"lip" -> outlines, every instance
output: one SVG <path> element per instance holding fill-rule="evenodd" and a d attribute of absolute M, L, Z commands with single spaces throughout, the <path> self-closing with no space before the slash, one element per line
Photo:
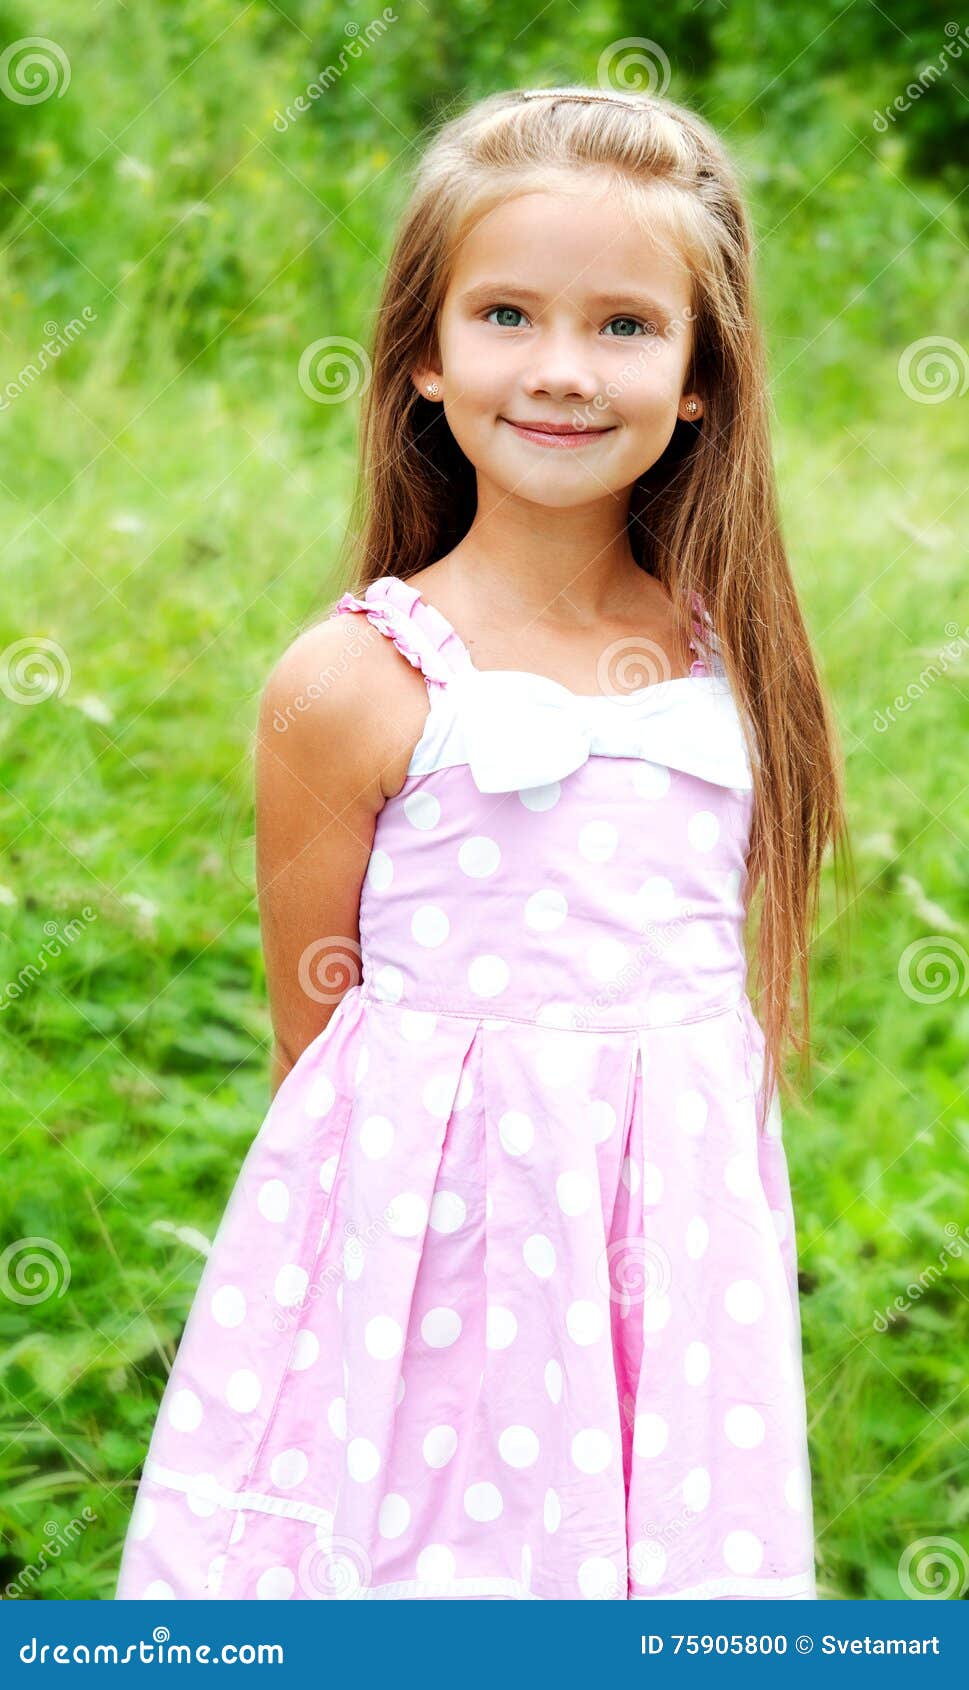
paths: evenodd
<path fill-rule="evenodd" d="M 606 428 L 577 430 L 566 424 L 543 424 L 527 425 L 518 423 L 506 418 L 500 418 L 521 437 L 546 447 L 572 449 L 592 443 L 613 430 L 610 426 Z"/>

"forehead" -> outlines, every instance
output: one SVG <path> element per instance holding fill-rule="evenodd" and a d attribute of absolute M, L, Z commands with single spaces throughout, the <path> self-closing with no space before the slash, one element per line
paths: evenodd
<path fill-rule="evenodd" d="M 667 207 L 646 187 L 632 190 L 613 175 L 591 173 L 564 175 L 559 183 L 515 191 L 490 206 L 467 227 L 455 248 L 448 292 L 453 297 L 489 280 L 516 279 L 537 291 L 578 299 L 605 291 L 645 285 L 660 291 L 672 306 L 690 302 L 693 278 Z"/>

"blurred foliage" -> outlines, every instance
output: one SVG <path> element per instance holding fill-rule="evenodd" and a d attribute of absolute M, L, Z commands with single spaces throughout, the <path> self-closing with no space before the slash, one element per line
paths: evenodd
<path fill-rule="evenodd" d="M 900 988 L 899 961 L 919 939 L 964 960 L 969 909 L 964 753 L 969 699 L 958 661 L 937 664 L 965 597 L 958 518 L 965 492 L 963 404 L 917 402 L 899 383 L 899 358 L 925 336 L 965 349 L 965 198 L 955 172 L 966 138 L 965 53 L 882 130 L 873 121 L 952 40 L 935 4 L 671 4 L 660 15 L 620 1 L 526 11 L 506 0 L 408 3 L 373 45 L 358 44 L 374 12 L 312 0 L 155 0 L 90 8 L 49 0 L 43 20 L 0 0 L 5 43 L 41 32 L 67 55 L 70 84 L 34 104 L 0 95 L 0 228 L 4 315 L 0 482 L 8 589 L 0 605 L 0 641 L 50 639 L 70 662 L 64 692 L 30 708 L 0 697 L 0 979 L 28 981 L 0 1010 L 3 1238 L 51 1240 L 64 1255 L 53 1294 L 40 1302 L 1 1297 L 0 1585 L 32 1568 L 14 1597 L 109 1597 L 140 1464 L 207 1247 L 266 1106 L 269 1030 L 254 892 L 250 744 L 260 686 L 275 656 L 333 597 L 354 466 L 355 405 L 312 405 L 295 377 L 301 350 L 328 331 L 367 342 L 392 229 L 424 138 L 437 122 L 494 88 L 595 80 L 617 43 L 654 40 L 671 63 L 669 91 L 715 123 L 735 158 L 754 214 L 785 527 L 798 585 L 843 735 L 859 880 L 849 961 L 827 886 L 813 961 L 814 1088 L 784 1121 L 798 1223 L 821 1593 L 893 1598 L 903 1549 L 928 1535 L 966 1542 L 966 1251 L 929 1276 L 963 1214 L 969 1124 L 964 1085 L 969 1019 L 965 961 L 955 987 L 918 998 Z M 277 116 L 344 54 L 340 75 L 288 125 Z M 83 325 L 51 369 L 30 373 L 54 326 Z M 95 1517 L 57 1558 L 40 1554 L 88 1509 Z M 886 732 L 878 719 L 899 694 L 910 700 Z"/>

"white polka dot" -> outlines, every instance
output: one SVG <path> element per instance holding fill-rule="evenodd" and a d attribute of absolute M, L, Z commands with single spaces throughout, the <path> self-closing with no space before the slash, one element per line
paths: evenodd
<path fill-rule="evenodd" d="M 437 1025 L 437 1016 L 432 1012 L 404 1009 L 401 1013 L 398 1025 L 401 1037 L 410 1042 L 425 1042 L 432 1037 Z"/>
<path fill-rule="evenodd" d="M 500 1490 L 492 1482 L 482 1481 L 468 1486 L 464 1494 L 464 1508 L 469 1517 L 478 1522 L 488 1522 L 497 1519 L 503 1511 L 503 1501 Z"/>
<path fill-rule="evenodd" d="M 456 1103 L 456 1097 L 453 1074 L 442 1073 L 432 1076 L 424 1085 L 421 1096 L 424 1108 L 437 1119 L 443 1120 L 447 1119 Z"/>
<path fill-rule="evenodd" d="M 370 1160 L 378 1160 L 384 1158 L 392 1148 L 395 1132 L 393 1124 L 385 1115 L 373 1115 L 365 1119 L 360 1128 L 359 1140 L 362 1151 Z"/>
<path fill-rule="evenodd" d="M 393 878 L 393 865 L 392 860 L 386 851 L 380 848 L 376 848 L 371 853 L 366 874 L 366 881 L 371 890 L 378 892 L 384 891 L 391 885 Z"/>
<path fill-rule="evenodd" d="M 403 1192 L 395 1195 L 384 1213 L 389 1232 L 398 1237 L 418 1237 L 422 1235 L 427 1224 L 428 1212 L 426 1201 L 420 1194 L 412 1192 Z"/>
<path fill-rule="evenodd" d="M 346 1398 L 341 1395 L 331 1400 L 327 1412 L 328 1423 L 332 1431 L 341 1441 L 345 1441 L 347 1434 Z"/>
<path fill-rule="evenodd" d="M 209 1565 L 207 1575 L 207 1589 L 210 1595 L 214 1597 L 218 1596 L 228 1556 L 224 1554 L 214 1558 Z"/>
<path fill-rule="evenodd" d="M 725 1433 L 730 1443 L 739 1448 L 754 1448 L 761 1444 L 765 1436 L 765 1422 L 757 1409 L 749 1405 L 735 1405 L 728 1410 L 724 1422 Z"/>
<path fill-rule="evenodd" d="M 234 1285 L 221 1285 L 213 1296 L 211 1304 L 212 1315 L 217 1324 L 225 1328 L 234 1328 L 241 1324 L 245 1318 L 247 1310 L 246 1299 L 240 1288 Z"/>
<path fill-rule="evenodd" d="M 687 1254 L 693 1261 L 699 1259 L 706 1251 L 709 1240 L 709 1229 L 705 1220 L 699 1216 L 694 1216 L 687 1225 L 685 1242 Z"/>
<path fill-rule="evenodd" d="M 442 1189 L 435 1192 L 432 1200 L 429 1218 L 429 1224 L 432 1230 L 444 1234 L 451 1234 L 460 1228 L 466 1219 L 467 1207 L 464 1199 L 456 1192 Z"/>
<path fill-rule="evenodd" d="M 724 1179 L 727 1187 L 733 1195 L 740 1197 L 751 1197 L 755 1195 L 759 1182 L 759 1175 L 756 1160 L 749 1151 L 740 1151 L 729 1158 L 724 1169 Z"/>
<path fill-rule="evenodd" d="M 336 1175 L 338 1164 L 338 1156 L 335 1152 L 321 1164 L 319 1175 L 320 1187 L 328 1193 L 332 1190 Z"/>
<path fill-rule="evenodd" d="M 543 785 L 519 790 L 518 795 L 520 801 L 524 807 L 533 812 L 543 812 L 553 808 L 558 801 L 561 793 L 560 782 L 554 781 Z"/>
<path fill-rule="evenodd" d="M 707 1468 L 699 1467 L 691 1470 L 683 1480 L 682 1491 L 684 1505 L 693 1513 L 702 1512 L 708 1505 L 711 1492 L 711 1478 Z"/>
<path fill-rule="evenodd" d="M 535 931 L 545 933 L 554 931 L 559 928 L 568 915 L 568 904 L 564 895 L 558 890 L 551 888 L 542 888 L 529 897 L 525 906 L 525 921 L 527 926 Z"/>
<path fill-rule="evenodd" d="M 672 882 L 664 876 L 652 876 L 642 885 L 635 897 L 636 925 L 644 930 L 654 923 L 666 923 L 673 919 L 677 913 L 678 901 Z"/>
<path fill-rule="evenodd" d="M 470 1102 L 474 1092 L 473 1080 L 470 1070 L 465 1070 L 461 1074 L 454 1105 L 455 1110 L 460 1110 L 466 1107 Z"/>
<path fill-rule="evenodd" d="M 157 1599 L 174 1597 L 174 1591 L 170 1584 L 163 1580 L 153 1580 L 146 1588 L 143 1594 L 144 1599 Z"/>
<path fill-rule="evenodd" d="M 226 1399 L 230 1407 L 237 1412 L 244 1413 L 250 1412 L 257 1406 L 262 1390 L 261 1383 L 257 1375 L 251 1369 L 237 1369 L 230 1377 L 226 1386 Z"/>
<path fill-rule="evenodd" d="M 319 1342 L 315 1334 L 308 1329 L 302 1329 L 297 1335 L 294 1346 L 292 1357 L 289 1364 L 290 1368 L 295 1371 L 302 1371 L 313 1365 L 319 1355 Z"/>
<path fill-rule="evenodd" d="M 588 1106 L 587 1117 L 594 1143 L 603 1143 L 610 1137 L 615 1128 L 617 1118 L 615 1110 L 612 1105 L 603 1100 L 596 1100 Z"/>
<path fill-rule="evenodd" d="M 591 1184 L 584 1174 L 576 1170 L 567 1170 L 559 1175 L 556 1181 L 556 1196 L 560 1208 L 566 1215 L 575 1216 L 585 1213 L 592 1201 L 593 1193 Z"/>
<path fill-rule="evenodd" d="M 282 1489 L 290 1489 L 302 1483 L 309 1471 L 309 1463 L 306 1454 L 298 1448 L 290 1448 L 280 1452 L 274 1458 L 271 1465 L 271 1476 L 273 1484 Z"/>
<path fill-rule="evenodd" d="M 703 1132 L 706 1125 L 708 1110 L 707 1100 L 699 1090 L 691 1089 L 679 1093 L 674 1104 L 677 1122 L 679 1129 L 690 1136 L 697 1136 Z"/>
<path fill-rule="evenodd" d="M 461 1317 L 455 1309 L 441 1306 L 428 1311 L 421 1323 L 421 1332 L 425 1342 L 430 1346 L 436 1348 L 448 1347 L 456 1341 L 462 1329 Z"/>
<path fill-rule="evenodd" d="M 445 1544 L 430 1544 L 423 1549 L 417 1559 L 416 1566 L 417 1577 L 424 1582 L 432 1584 L 446 1584 L 454 1578 L 455 1570 L 455 1561 L 453 1553 Z"/>
<path fill-rule="evenodd" d="M 180 1389 L 175 1392 L 170 1401 L 168 1408 L 168 1418 L 170 1423 L 176 1430 L 187 1432 L 194 1431 L 201 1422 L 203 1415 L 202 1403 L 196 1393 L 188 1389 Z"/>
<path fill-rule="evenodd" d="M 500 1118 L 498 1124 L 499 1137 L 503 1148 L 510 1156 L 521 1156 L 531 1149 L 534 1137 L 534 1126 L 529 1116 L 519 1111 L 512 1110 L 504 1113 Z"/>
<path fill-rule="evenodd" d="M 708 1376 L 710 1369 L 710 1353 L 708 1345 L 696 1339 L 687 1346 L 684 1357 L 684 1372 L 687 1383 L 694 1387 L 702 1384 Z"/>
<path fill-rule="evenodd" d="M 290 1201 L 288 1186 L 280 1179 L 271 1179 L 262 1185 L 258 1195 L 257 1204 L 260 1212 L 264 1218 L 272 1222 L 284 1221 L 288 1213 Z"/>
<path fill-rule="evenodd" d="M 613 856 L 619 843 L 619 835 L 614 825 L 604 820 L 594 820 L 584 825 L 580 831 L 578 842 L 578 847 L 581 854 L 587 860 L 594 863 L 603 863 Z"/>
<path fill-rule="evenodd" d="M 806 1509 L 809 1493 L 809 1489 L 805 1475 L 801 1469 L 793 1468 L 787 1474 L 784 1485 L 784 1494 L 787 1505 L 796 1512 L 801 1513 Z"/>
<path fill-rule="evenodd" d="M 593 1344 L 601 1337 L 605 1325 L 603 1312 L 600 1306 L 588 1299 L 575 1299 L 569 1306 L 566 1312 L 566 1326 L 570 1337 L 579 1345 L 586 1346 Z"/>
<path fill-rule="evenodd" d="M 663 797 L 668 791 L 671 783 L 669 766 L 643 759 L 638 763 L 633 775 L 633 786 L 637 797 L 651 799 Z"/>
<path fill-rule="evenodd" d="M 398 1322 L 388 1315 L 383 1314 L 372 1317 L 366 1324 L 364 1331 L 364 1341 L 368 1354 L 378 1360 L 388 1360 L 399 1354 L 403 1346 L 403 1332 Z"/>
<path fill-rule="evenodd" d="M 605 936 L 590 944 L 586 953 L 586 965 L 591 977 L 601 982 L 614 981 L 629 964 L 630 954 L 627 947 L 619 940 L 610 936 Z"/>
<path fill-rule="evenodd" d="M 641 1457 L 654 1457 L 662 1452 L 666 1447 L 669 1435 L 668 1423 L 663 1416 L 651 1411 L 635 1415 L 633 1444 L 634 1452 Z"/>
<path fill-rule="evenodd" d="M 378 1517 L 378 1529 L 381 1536 L 387 1539 L 395 1539 L 401 1536 L 410 1522 L 411 1516 L 410 1505 L 404 1497 L 397 1493 L 388 1493 L 381 1502 Z"/>
<path fill-rule="evenodd" d="M 561 1521 L 561 1504 L 557 1492 L 551 1488 L 546 1491 L 543 1510 L 543 1520 L 546 1531 L 552 1534 L 556 1532 Z"/>
<path fill-rule="evenodd" d="M 689 842 L 696 851 L 709 852 L 717 842 L 720 832 L 720 824 L 715 814 L 710 811 L 698 811 L 691 817 L 687 830 Z"/>
<path fill-rule="evenodd" d="M 591 1557 L 584 1560 L 579 1566 L 577 1573 L 577 1581 L 581 1595 L 586 1599 L 604 1599 L 617 1588 L 617 1573 L 614 1564 L 604 1557 Z"/>
<path fill-rule="evenodd" d="M 635 1196 L 639 1189 L 642 1178 L 638 1163 L 627 1154 L 623 1159 L 620 1170 L 620 1179 L 631 1195 Z"/>
<path fill-rule="evenodd" d="M 157 1510 L 154 1501 L 145 1494 L 139 1494 L 131 1517 L 129 1529 L 133 1538 L 139 1541 L 146 1539 L 151 1533 L 155 1524 L 157 1516 Z"/>
<path fill-rule="evenodd" d="M 382 1002 L 397 1003 L 402 999 L 404 988 L 404 979 L 401 970 L 395 966 L 387 964 L 376 970 L 373 976 L 373 989 L 375 997 Z"/>
<path fill-rule="evenodd" d="M 523 1245 L 522 1252 L 525 1263 L 538 1278 L 547 1279 L 553 1274 L 556 1264 L 556 1252 L 550 1239 L 544 1234 L 532 1234 Z"/>
<path fill-rule="evenodd" d="M 295 1586 L 295 1575 L 287 1566 L 278 1565 L 266 1569 L 258 1578 L 256 1586 L 256 1594 L 259 1599 L 284 1600 L 290 1597 Z"/>
<path fill-rule="evenodd" d="M 478 997 L 495 997 L 507 988 L 510 977 L 510 971 L 506 962 L 498 956 L 489 954 L 475 956 L 468 969 L 467 977 L 470 990 Z"/>
<path fill-rule="evenodd" d="M 731 1318 L 741 1324 L 751 1324 L 759 1319 L 764 1310 L 764 1297 L 761 1288 L 755 1281 L 747 1279 L 733 1281 L 727 1288 L 724 1294 L 724 1305 Z"/>
<path fill-rule="evenodd" d="M 296 1306 L 304 1296 L 308 1283 L 308 1272 L 298 1264 L 290 1263 L 279 1270 L 274 1283 L 274 1294 L 278 1303 L 285 1307 Z"/>
<path fill-rule="evenodd" d="M 404 814 L 411 825 L 422 832 L 435 828 L 440 817 L 440 804 L 437 798 L 426 792 L 417 791 L 410 794 L 403 802 Z"/>
<path fill-rule="evenodd" d="M 306 1115 L 314 1119 L 322 1119 L 331 1109 L 335 1100 L 336 1094 L 334 1084 L 327 1073 L 319 1073 L 314 1076 L 307 1089 L 303 1103 L 303 1108 Z"/>
<path fill-rule="evenodd" d="M 667 1564 L 667 1555 L 661 1544 L 656 1539 L 639 1539 L 634 1543 L 630 1552 L 630 1571 L 633 1583 L 649 1588 L 656 1586 L 661 1580 L 665 1572 Z"/>
<path fill-rule="evenodd" d="M 514 1341 L 518 1330 L 517 1318 L 512 1311 L 500 1305 L 489 1303 L 486 1316 L 486 1344 L 489 1349 L 498 1350 L 506 1348 Z"/>
<path fill-rule="evenodd" d="M 347 1471 L 350 1477 L 359 1482 L 366 1482 L 372 1479 L 379 1470 L 380 1462 L 379 1450 L 372 1441 L 364 1437 L 356 1437 L 347 1444 L 346 1459 Z"/>
<path fill-rule="evenodd" d="M 587 1474 L 596 1474 L 602 1472 L 609 1464 L 612 1457 L 612 1443 L 607 1433 L 599 1428 L 590 1427 L 582 1429 L 573 1436 L 571 1444 L 571 1455 L 574 1465 L 581 1471 Z"/>
<path fill-rule="evenodd" d="M 531 1428 L 523 1425 L 513 1425 L 506 1428 L 500 1435 L 498 1442 L 499 1455 L 512 1468 L 521 1469 L 534 1465 L 538 1458 L 540 1448 L 538 1436 Z"/>
<path fill-rule="evenodd" d="M 557 1360 L 551 1359 L 546 1364 L 544 1372 L 544 1382 L 546 1391 L 551 1401 L 556 1405 L 561 1401 L 563 1388 L 563 1379 L 562 1368 Z"/>
<path fill-rule="evenodd" d="M 753 1575 L 759 1570 L 763 1557 L 763 1544 L 755 1534 L 746 1530 L 737 1530 L 728 1534 L 723 1543 L 723 1557 L 726 1564 L 736 1574 Z"/>
<path fill-rule="evenodd" d="M 425 1435 L 422 1446 L 423 1457 L 427 1465 L 435 1469 L 443 1468 L 452 1458 L 458 1446 L 458 1437 L 454 1426 L 443 1424 L 430 1429 Z"/>
<path fill-rule="evenodd" d="M 425 905 L 416 909 L 411 919 L 411 933 L 416 943 L 426 948 L 435 948 L 444 943 L 450 933 L 450 922 L 445 912 L 437 906 Z"/>
<path fill-rule="evenodd" d="M 463 873 L 472 878 L 485 878 L 493 874 L 497 869 L 501 860 L 500 848 L 494 839 L 487 836 L 475 835 L 464 841 L 458 852 L 458 863 Z"/>
<path fill-rule="evenodd" d="M 234 1546 L 242 1539 L 245 1529 L 247 1517 L 244 1513 L 240 1512 L 235 1517 L 228 1541 L 230 1546 Z"/>
<path fill-rule="evenodd" d="M 658 1205 L 661 1201 L 664 1189 L 664 1178 L 660 1169 L 654 1162 L 646 1161 L 643 1165 L 643 1204 L 648 1207 Z"/>

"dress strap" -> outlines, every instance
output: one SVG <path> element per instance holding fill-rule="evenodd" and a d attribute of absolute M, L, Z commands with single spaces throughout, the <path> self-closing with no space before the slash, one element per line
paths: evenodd
<path fill-rule="evenodd" d="M 690 675 L 725 675 L 725 669 L 722 659 L 720 643 L 704 600 L 699 591 L 694 591 L 691 596 L 693 615 L 694 638 L 689 641 L 690 648 L 696 655 L 690 671 Z M 708 658 L 703 655 L 704 651 L 708 653 Z"/>
<path fill-rule="evenodd" d="M 347 591 L 334 605 L 331 614 L 362 612 L 378 630 L 392 640 L 399 651 L 414 667 L 419 668 L 428 682 L 445 686 L 454 675 L 473 666 L 470 653 L 443 614 L 425 600 L 416 587 L 401 577 L 386 575 L 370 583 L 361 597 Z"/>

